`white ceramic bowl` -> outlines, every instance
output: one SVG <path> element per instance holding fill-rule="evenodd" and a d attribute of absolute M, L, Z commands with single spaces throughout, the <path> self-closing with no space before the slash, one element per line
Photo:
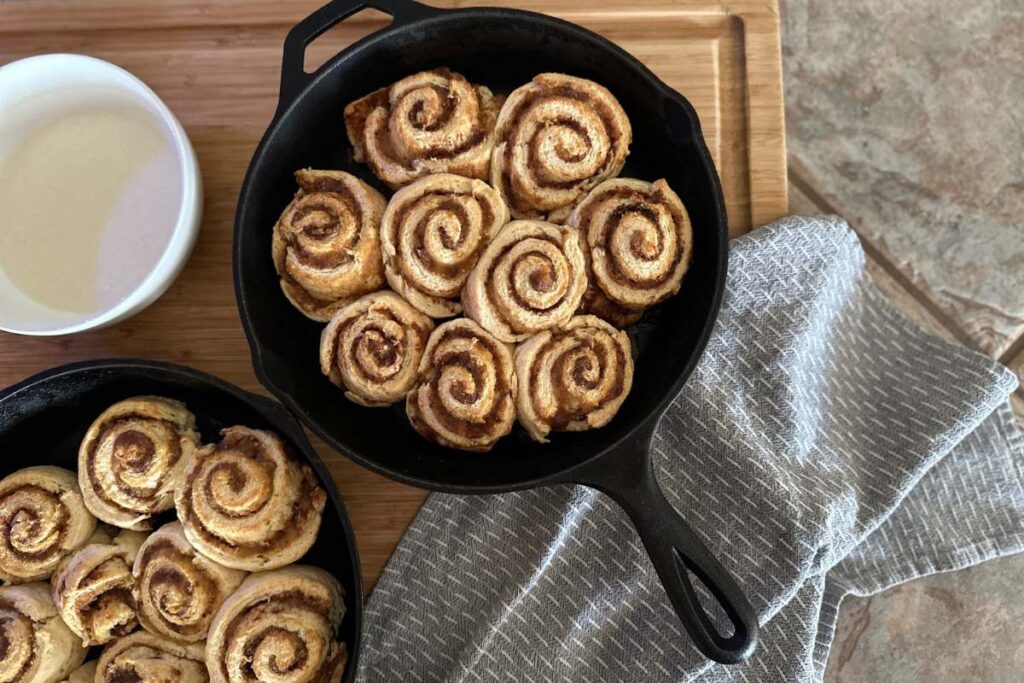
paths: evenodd
<path fill-rule="evenodd" d="M 183 268 L 196 241 L 202 212 L 202 190 L 200 172 L 194 151 L 184 129 L 172 113 L 153 91 L 134 75 L 115 65 L 92 57 L 70 54 L 50 54 L 19 60 L 0 67 L 0 123 L 4 120 L 5 110 L 28 98 L 49 93 L 61 93 L 92 88 L 112 88 L 140 103 L 162 122 L 169 135 L 181 173 L 181 194 L 177 218 L 166 248 L 153 269 L 133 291 L 115 304 L 84 319 L 62 321 L 50 319 L 40 314 L 39 319 L 31 320 L 31 306 L 0 271 L 0 330 L 34 336 L 51 336 L 71 334 L 107 326 L 123 320 L 143 310 L 163 294 Z M 4 129 L 0 125 L 0 152 L 12 149 L 20 140 L 5 139 Z"/>

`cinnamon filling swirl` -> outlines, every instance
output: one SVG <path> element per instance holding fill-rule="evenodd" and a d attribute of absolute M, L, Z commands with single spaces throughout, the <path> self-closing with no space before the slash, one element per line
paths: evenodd
<path fill-rule="evenodd" d="M 503 106 L 496 125 L 496 146 L 491 160 L 490 180 L 508 204 L 514 217 L 558 221 L 564 218 L 585 193 L 604 179 L 617 175 L 625 162 L 631 140 L 631 126 L 620 104 L 608 90 L 591 81 L 560 74 L 542 74 L 512 93 Z"/>
<path fill-rule="evenodd" d="M 378 231 L 385 200 L 378 192 L 355 177 L 343 172 L 303 169 L 294 174 L 300 189 L 274 227 L 272 253 L 283 291 L 293 304 L 310 319 L 325 321 L 347 300 L 377 289 L 383 284 L 383 278 Z"/>
<path fill-rule="evenodd" d="M 684 205 L 663 179 L 652 183 L 630 179 L 617 179 L 604 182 L 593 190 L 570 215 L 568 223 L 584 232 L 588 244 L 594 283 L 609 300 L 629 311 L 641 311 L 677 293 L 692 259 L 693 243 L 692 227 Z"/>
<path fill-rule="evenodd" d="M 504 227 L 484 252 L 467 280 L 462 296 L 466 315 L 502 341 L 511 342 L 521 341 L 533 333 L 563 324 L 576 312 L 587 286 L 586 263 L 580 234 L 575 230 L 537 221 L 513 221 Z"/>
<path fill-rule="evenodd" d="M 462 76 L 444 68 L 415 74 L 349 104 L 345 110 L 346 129 L 357 161 L 367 163 L 378 178 L 395 189 L 427 174 L 448 173 L 474 178 L 485 178 L 494 141 L 493 132 L 501 100 L 484 87 L 471 84 Z"/>
<path fill-rule="evenodd" d="M 176 496 L 179 517 L 188 541 L 205 555 L 227 567 L 252 571 L 270 569 L 291 563 L 303 555 L 315 541 L 327 497 L 309 467 L 300 464 L 275 434 L 241 427 L 232 427 L 223 431 L 222 442 L 202 449 L 188 470 Z"/>
<path fill-rule="evenodd" d="M 390 286 L 420 311 L 433 317 L 449 317 L 462 311 L 457 299 L 466 279 L 486 245 L 508 220 L 508 210 L 495 191 L 484 182 L 446 174 L 426 176 L 397 192 L 390 202 L 382 220 L 381 235 L 386 277 Z"/>
<path fill-rule="evenodd" d="M 364 297 L 339 311 L 322 333 L 320 350 L 321 370 L 335 384 L 346 389 L 346 395 L 350 400 L 370 407 L 388 405 L 403 399 L 414 383 L 417 367 L 434 323 L 393 292 L 378 292 Z"/>
<path fill-rule="evenodd" d="M 426 438 L 439 444 L 469 450 L 487 451 L 499 439 L 510 431 L 514 421 L 516 388 L 510 348 L 470 320 L 460 319 L 440 325 L 431 337 L 420 365 L 417 383 L 407 400 L 407 413 L 414 428 Z"/>
<path fill-rule="evenodd" d="M 538 333 L 516 349 L 516 368 L 519 385 L 517 408 L 520 421 L 534 439 L 543 443 L 551 430 L 578 431 L 605 426 L 613 417 L 630 391 L 634 369 L 628 335 L 594 316 L 576 316 L 562 328 Z"/>

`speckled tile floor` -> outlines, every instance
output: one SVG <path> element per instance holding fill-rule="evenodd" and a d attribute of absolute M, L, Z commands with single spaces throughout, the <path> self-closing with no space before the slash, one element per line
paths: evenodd
<path fill-rule="evenodd" d="M 795 213 L 835 212 L 846 217 L 862 237 L 875 281 L 905 313 L 940 336 L 984 352 L 1015 369 L 1024 380 L 1024 107 L 1024 3 L 1019 0 L 860 0 L 781 0 L 787 127 L 790 164 L 791 210 Z M 826 675 L 826 681 L 1020 681 L 1024 676 L 1024 556 L 1016 556 L 962 571 L 918 580 L 870 598 L 845 601 Z M 1014 401 L 1024 426 L 1024 392 L 1018 391 Z"/>

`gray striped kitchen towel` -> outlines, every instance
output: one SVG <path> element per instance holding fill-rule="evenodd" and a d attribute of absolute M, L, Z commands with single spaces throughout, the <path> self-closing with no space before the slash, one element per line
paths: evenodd
<path fill-rule="evenodd" d="M 915 577 L 960 568 L 1024 547 L 1024 443 L 1006 401 L 1017 381 L 1009 371 L 978 354 L 930 337 L 891 308 L 870 282 L 857 237 L 840 218 L 788 219 L 735 241 L 731 255 L 727 292 L 716 331 L 697 370 L 660 423 L 654 441 L 660 481 L 668 496 L 747 591 L 763 625 L 759 649 L 748 662 L 731 668 L 704 661 L 686 638 L 629 521 L 616 505 L 597 491 L 572 485 L 481 498 L 432 494 L 402 540 L 368 603 L 358 680 L 375 682 L 527 682 L 820 681 L 841 600 L 847 594 L 870 594 Z"/>

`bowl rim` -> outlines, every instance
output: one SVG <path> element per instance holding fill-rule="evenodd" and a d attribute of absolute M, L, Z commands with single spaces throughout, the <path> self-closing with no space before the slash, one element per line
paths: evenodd
<path fill-rule="evenodd" d="M 86 55 L 71 53 L 50 53 L 23 58 L 0 66 L 0 80 L 31 76 L 35 81 L 30 95 L 69 87 L 65 85 L 48 87 L 47 77 L 56 76 L 65 81 L 69 71 L 78 70 L 105 77 L 107 84 L 140 100 L 154 112 L 169 132 L 181 173 L 181 197 L 176 221 L 168 243 L 153 269 L 132 292 L 116 304 L 84 320 L 35 329 L 26 329 L 0 319 L 0 330 L 21 335 L 46 337 L 73 334 L 109 326 L 142 311 L 158 299 L 171 285 L 185 266 L 197 240 L 202 215 L 203 195 L 201 175 L 195 151 L 182 125 L 167 105 L 146 83 L 130 72 L 114 63 Z M 24 98 L 9 101 L 12 106 Z"/>

